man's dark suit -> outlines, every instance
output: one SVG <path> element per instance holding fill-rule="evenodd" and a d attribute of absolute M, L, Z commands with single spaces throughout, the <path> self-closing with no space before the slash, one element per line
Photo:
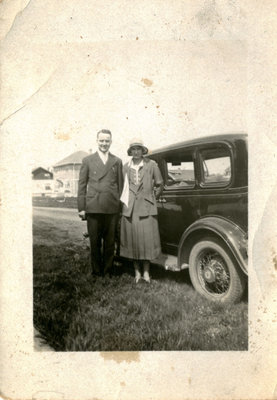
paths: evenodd
<path fill-rule="evenodd" d="M 88 230 L 90 239 L 92 272 L 96 274 L 103 274 L 112 270 L 115 240 L 115 234 L 120 206 L 120 197 L 123 185 L 122 164 L 121 160 L 110 153 L 107 161 L 105 165 L 97 152 L 84 158 L 80 170 L 78 192 L 78 211 L 86 211 Z M 103 238 L 103 257 L 101 254 L 101 244 Z"/>

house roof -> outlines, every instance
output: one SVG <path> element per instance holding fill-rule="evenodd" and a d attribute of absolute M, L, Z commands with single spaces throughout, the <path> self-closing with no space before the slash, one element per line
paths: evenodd
<path fill-rule="evenodd" d="M 79 151 L 72 153 L 72 154 L 58 162 L 54 165 L 54 167 L 67 165 L 74 164 L 81 164 L 84 157 L 88 156 L 88 153 L 84 151 Z"/>
<path fill-rule="evenodd" d="M 42 167 L 37 167 L 32 169 L 32 174 L 34 174 L 42 172 L 51 173 L 49 174 L 53 175 L 52 172 Z"/>

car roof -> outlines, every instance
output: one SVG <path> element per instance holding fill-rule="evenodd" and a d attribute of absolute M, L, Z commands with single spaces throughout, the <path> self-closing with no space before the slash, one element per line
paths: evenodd
<path fill-rule="evenodd" d="M 247 138 L 247 134 L 243 132 L 239 133 L 229 133 L 207 136 L 198 138 L 184 141 L 165 146 L 162 147 L 152 151 L 149 155 L 153 155 L 167 151 L 172 150 L 179 149 L 177 148 L 187 147 L 204 144 L 218 142 L 232 142 L 239 139 L 246 140 Z"/>

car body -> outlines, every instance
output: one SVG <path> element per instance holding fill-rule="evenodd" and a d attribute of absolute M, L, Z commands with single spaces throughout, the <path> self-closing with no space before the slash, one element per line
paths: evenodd
<path fill-rule="evenodd" d="M 247 272 L 248 191 L 248 168 L 247 135 L 243 133 L 234 133 L 205 137 L 175 144 L 154 151 L 148 156 L 157 162 L 164 179 L 164 190 L 158 201 L 158 217 L 164 264 L 167 269 L 178 270 L 189 268 L 190 276 L 193 284 L 200 293 L 210 299 L 225 303 L 235 302 L 241 297 L 245 287 Z"/>

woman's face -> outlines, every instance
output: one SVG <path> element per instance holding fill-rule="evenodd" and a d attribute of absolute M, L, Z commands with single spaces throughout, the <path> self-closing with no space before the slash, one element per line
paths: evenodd
<path fill-rule="evenodd" d="M 142 147 L 139 146 L 135 146 L 131 148 L 131 155 L 133 158 L 133 159 L 137 160 L 142 159 L 143 151 Z"/>

